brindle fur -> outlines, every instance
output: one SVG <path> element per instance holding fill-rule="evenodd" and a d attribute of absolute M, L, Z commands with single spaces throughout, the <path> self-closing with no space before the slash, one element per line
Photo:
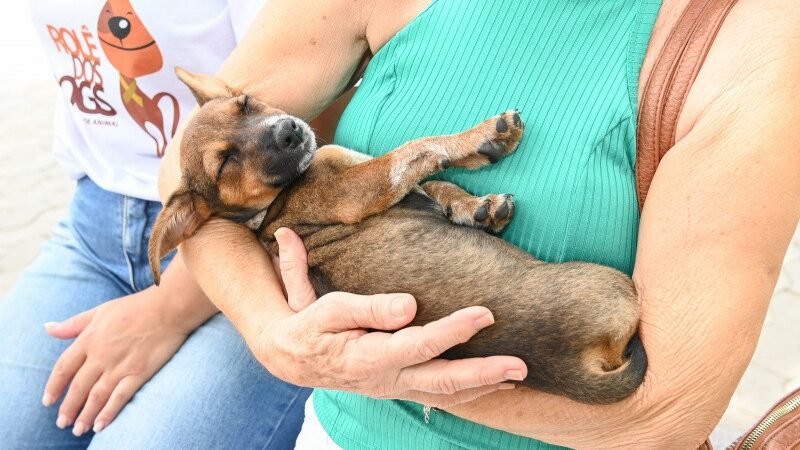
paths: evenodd
<path fill-rule="evenodd" d="M 415 296 L 419 308 L 413 324 L 426 324 L 470 305 L 483 305 L 493 312 L 496 323 L 443 355 L 446 359 L 508 354 L 521 357 L 528 366 L 528 377 L 520 384 L 587 403 L 612 403 L 627 397 L 642 383 L 647 359 L 636 333 L 639 316 L 637 297 L 632 281 L 618 270 L 587 262 L 545 263 L 479 228 L 500 230 L 514 213 L 510 196 L 472 196 L 451 183 L 429 182 L 419 188 L 419 181 L 449 166 L 475 168 L 495 162 L 515 149 L 524 129 L 518 113 L 509 111 L 460 134 L 418 139 L 373 160 L 335 145 L 320 148 L 307 171 L 283 189 L 273 190 L 257 207 L 252 201 L 239 203 L 219 200 L 225 191 L 245 194 L 239 186 L 227 186 L 224 179 L 211 188 L 191 191 L 191 200 L 181 200 L 181 188 L 162 211 L 164 225 L 155 227 L 151 255 L 155 260 L 194 232 L 195 224 L 213 215 L 224 216 L 247 215 L 260 206 L 269 207 L 257 234 L 270 254 L 279 253 L 273 232 L 284 226 L 298 233 L 307 247 L 310 276 L 318 295 L 338 290 L 366 294 L 407 292 Z M 195 164 L 182 164 L 182 185 L 208 185 L 209 172 L 196 160 L 214 159 L 214 147 L 202 143 L 220 140 L 217 130 L 207 122 L 232 120 L 223 100 L 207 103 L 186 130 L 204 130 L 183 143 L 181 162 L 194 159 Z M 196 77 L 184 80 L 197 93 L 207 91 L 214 81 Z"/>

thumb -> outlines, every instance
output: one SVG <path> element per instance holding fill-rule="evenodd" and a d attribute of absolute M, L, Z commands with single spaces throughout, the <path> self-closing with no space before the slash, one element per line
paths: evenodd
<path fill-rule="evenodd" d="M 290 308 L 296 312 L 305 308 L 316 300 L 316 293 L 308 277 L 308 268 L 307 251 L 300 237 L 289 228 L 280 228 L 274 234 L 279 247 L 279 265 L 281 277 L 287 294 L 287 298 Z"/>
<path fill-rule="evenodd" d="M 84 330 L 91 320 L 95 312 L 95 308 L 83 312 L 61 322 L 49 322 L 44 324 L 45 330 L 50 336 L 62 339 L 70 339 L 76 337 Z"/>
<path fill-rule="evenodd" d="M 416 315 L 417 307 L 415 299 L 410 294 L 380 294 L 367 296 L 340 292 L 334 292 L 321 297 L 312 307 L 318 312 L 317 323 L 324 327 L 326 332 L 338 332 L 361 329 L 384 330 L 388 331 L 399 329 L 409 324 Z"/>

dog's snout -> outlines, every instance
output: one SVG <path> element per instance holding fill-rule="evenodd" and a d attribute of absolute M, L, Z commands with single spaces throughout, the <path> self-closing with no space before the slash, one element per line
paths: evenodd
<path fill-rule="evenodd" d="M 274 127 L 275 140 L 281 150 L 289 150 L 297 148 L 302 143 L 304 135 L 301 127 L 292 118 L 286 118 L 277 122 Z"/>
<path fill-rule="evenodd" d="M 110 18 L 108 22 L 109 28 L 111 32 L 116 38 L 121 40 L 126 38 L 130 34 L 131 28 L 131 24 L 129 20 L 124 17 L 115 16 Z"/>

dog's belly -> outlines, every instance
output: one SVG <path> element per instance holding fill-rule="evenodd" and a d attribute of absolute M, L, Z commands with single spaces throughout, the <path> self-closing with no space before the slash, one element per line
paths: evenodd
<path fill-rule="evenodd" d="M 471 340 L 448 351 L 444 356 L 450 358 L 498 355 L 520 356 L 528 366 L 530 376 L 521 384 L 589 403 L 607 403 L 620 400 L 631 394 L 642 381 L 646 362 L 641 343 L 635 340 L 629 345 L 638 323 L 638 309 L 635 291 L 629 278 L 613 269 L 588 263 L 547 264 L 497 238 L 475 229 L 452 225 L 438 213 L 403 205 L 353 226 L 335 225 L 314 236 L 308 236 L 311 277 L 319 295 L 336 290 L 366 295 L 391 292 L 408 292 L 416 298 L 419 310 L 413 324 L 425 324 L 468 306 L 481 305 L 490 309 L 495 317 L 495 324 L 479 333 Z M 317 239 L 325 245 L 315 245 Z"/>

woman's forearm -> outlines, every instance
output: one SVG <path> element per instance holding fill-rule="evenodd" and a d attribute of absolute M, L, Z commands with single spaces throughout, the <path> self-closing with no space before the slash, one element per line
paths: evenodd
<path fill-rule="evenodd" d="M 219 311 L 216 307 L 208 298 L 193 277 L 184 263 L 182 255 L 178 252 L 163 274 L 160 285 L 149 288 L 156 289 L 164 315 L 168 320 L 188 333 L 194 330 Z"/>
<path fill-rule="evenodd" d="M 268 255 L 249 228 L 221 219 L 211 219 L 203 225 L 193 237 L 182 244 L 180 250 L 186 257 L 187 265 L 207 295 L 241 333 L 252 349 L 256 345 L 253 341 L 270 322 L 291 313 Z"/>

